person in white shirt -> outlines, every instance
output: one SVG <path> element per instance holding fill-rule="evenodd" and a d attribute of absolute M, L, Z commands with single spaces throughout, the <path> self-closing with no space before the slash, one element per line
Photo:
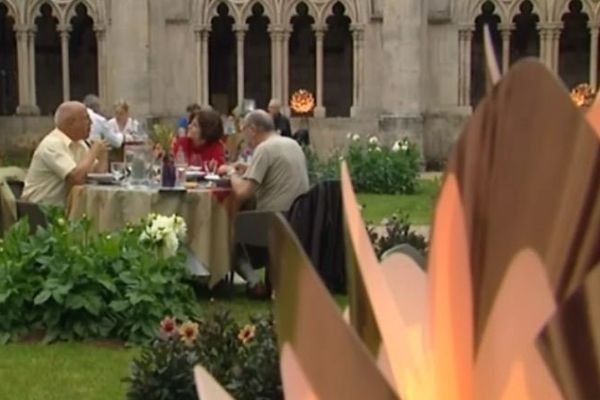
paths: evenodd
<path fill-rule="evenodd" d="M 111 147 L 117 149 L 121 147 L 124 141 L 123 135 L 117 132 L 114 132 L 109 129 L 109 125 L 107 120 L 101 113 L 100 99 L 96 95 L 90 94 L 85 97 L 83 102 L 87 108 L 88 114 L 92 123 L 90 130 L 90 134 L 89 139 L 93 141 L 106 140 Z"/>
<path fill-rule="evenodd" d="M 133 142 L 144 141 L 147 139 L 147 135 L 142 130 L 138 121 L 129 116 L 129 106 L 127 102 L 123 100 L 121 100 L 115 104 L 114 109 L 115 117 L 108 121 L 108 127 L 113 135 L 122 135 L 125 142 Z"/>

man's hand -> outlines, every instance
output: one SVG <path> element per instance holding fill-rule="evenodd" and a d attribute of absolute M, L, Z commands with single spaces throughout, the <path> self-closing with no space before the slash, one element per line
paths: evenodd
<path fill-rule="evenodd" d="M 236 173 L 242 175 L 247 171 L 248 167 L 246 164 L 242 163 L 236 163 L 234 166 Z"/>
<path fill-rule="evenodd" d="M 109 142 L 105 140 L 100 140 L 93 143 L 91 148 L 90 153 L 96 162 L 92 166 L 90 172 L 108 172 L 108 160 Z"/>
<path fill-rule="evenodd" d="M 108 154 L 109 145 L 107 141 L 103 139 L 102 140 L 94 141 L 91 146 L 90 151 L 94 156 L 94 158 L 98 159 L 102 158 Z"/>
<path fill-rule="evenodd" d="M 231 165 L 221 165 L 217 170 L 217 174 L 221 176 L 228 175 L 232 167 Z"/>

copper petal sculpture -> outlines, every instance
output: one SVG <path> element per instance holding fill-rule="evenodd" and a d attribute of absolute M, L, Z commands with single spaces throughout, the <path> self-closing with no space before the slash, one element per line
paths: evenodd
<path fill-rule="evenodd" d="M 435 213 L 427 276 L 407 257 L 396 255 L 380 264 L 375 256 L 357 206 L 346 167 L 343 171 L 343 192 L 348 238 L 350 325 L 346 325 L 287 224 L 279 217 L 273 224 L 271 246 L 276 294 L 276 314 L 285 392 L 287 398 L 352 399 L 357 398 L 447 399 L 588 399 L 600 397 L 599 357 L 600 339 L 599 272 L 600 246 L 600 149 L 598 135 L 558 81 L 539 62 L 527 61 L 517 64 L 475 111 L 451 158 Z M 587 119 L 598 129 L 600 110 L 593 107 Z"/>

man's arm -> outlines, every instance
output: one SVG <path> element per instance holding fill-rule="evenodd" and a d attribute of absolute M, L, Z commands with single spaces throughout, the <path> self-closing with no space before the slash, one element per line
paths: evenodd
<path fill-rule="evenodd" d="M 258 186 L 256 182 L 250 179 L 245 179 L 238 175 L 235 174 L 231 176 L 231 183 L 232 189 L 237 199 L 242 203 L 252 198 L 256 193 Z"/>
<path fill-rule="evenodd" d="M 109 171 L 108 152 L 102 152 L 97 158 L 97 162 L 93 163 L 93 167 L 91 172 L 98 173 L 104 173 Z"/>

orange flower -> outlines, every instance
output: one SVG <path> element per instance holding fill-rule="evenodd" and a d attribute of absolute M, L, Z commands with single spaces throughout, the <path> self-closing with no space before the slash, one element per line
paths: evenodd
<path fill-rule="evenodd" d="M 168 316 L 161 321 L 160 326 L 160 332 L 163 337 L 168 338 L 169 338 L 175 335 L 177 328 L 176 319 Z"/>
<path fill-rule="evenodd" d="M 183 342 L 187 345 L 192 345 L 195 340 L 197 339 L 198 335 L 199 328 L 198 324 L 190 321 L 188 321 L 182 325 L 179 329 L 179 333 Z"/>
<path fill-rule="evenodd" d="M 255 337 L 256 327 L 253 325 L 246 325 L 240 332 L 238 335 L 238 339 L 244 344 L 246 344 L 250 341 Z"/>

